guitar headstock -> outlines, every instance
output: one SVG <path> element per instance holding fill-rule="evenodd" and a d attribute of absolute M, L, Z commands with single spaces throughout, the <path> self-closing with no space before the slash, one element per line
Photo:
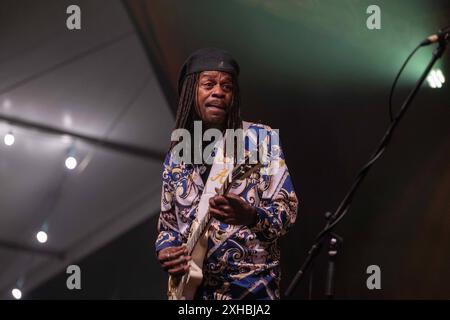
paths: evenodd
<path fill-rule="evenodd" d="M 243 163 L 236 166 L 234 170 L 233 169 L 232 179 L 233 181 L 238 180 L 242 180 L 249 177 L 250 175 L 258 170 L 262 167 L 262 163 L 253 163 L 255 164 L 247 163 L 248 159 L 246 156 Z"/>

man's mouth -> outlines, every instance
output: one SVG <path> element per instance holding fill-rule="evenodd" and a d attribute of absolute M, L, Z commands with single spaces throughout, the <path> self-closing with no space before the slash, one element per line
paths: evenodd
<path fill-rule="evenodd" d="M 218 109 L 225 112 L 226 108 L 223 104 L 215 103 L 206 103 L 205 105 L 207 108 Z"/>

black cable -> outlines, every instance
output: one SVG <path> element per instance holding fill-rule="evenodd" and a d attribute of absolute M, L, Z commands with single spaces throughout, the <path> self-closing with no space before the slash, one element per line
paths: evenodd
<path fill-rule="evenodd" d="M 395 88 L 398 80 L 401 74 L 409 61 L 416 52 L 421 46 L 421 44 L 419 44 L 410 54 L 405 61 L 397 74 L 395 79 L 393 83 L 390 91 L 389 100 L 389 113 L 391 123 L 393 121 L 392 106 L 392 101 Z"/>

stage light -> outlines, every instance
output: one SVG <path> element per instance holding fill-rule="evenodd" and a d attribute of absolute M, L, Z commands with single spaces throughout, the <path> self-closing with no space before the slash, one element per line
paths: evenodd
<path fill-rule="evenodd" d="M 77 165 L 77 161 L 75 157 L 70 156 L 66 158 L 65 163 L 66 167 L 70 170 L 71 170 L 75 169 Z"/>
<path fill-rule="evenodd" d="M 4 136 L 4 141 L 5 145 L 10 146 L 14 144 L 15 140 L 15 138 L 13 134 L 11 133 L 9 133 Z"/>
<path fill-rule="evenodd" d="M 428 84 L 429 84 L 431 88 L 441 88 L 443 84 L 444 82 L 445 84 L 445 78 L 441 70 L 439 69 L 435 70 L 432 70 L 428 76 L 427 78 Z"/>
<path fill-rule="evenodd" d="M 445 78 L 441 70 L 439 68 L 436 72 L 437 79 L 442 83 L 445 83 Z"/>
<path fill-rule="evenodd" d="M 46 243 L 48 239 L 48 236 L 46 232 L 44 231 L 39 231 L 36 235 L 37 240 L 41 243 Z"/>
<path fill-rule="evenodd" d="M 22 295 L 22 294 L 21 290 L 20 290 L 16 288 L 15 288 L 11 291 L 13 296 L 16 300 L 17 300 L 21 299 Z"/>

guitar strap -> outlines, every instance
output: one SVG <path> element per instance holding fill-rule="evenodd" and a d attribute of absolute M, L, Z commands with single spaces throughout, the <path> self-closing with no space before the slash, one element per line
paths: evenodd
<path fill-rule="evenodd" d="M 212 166 L 201 197 L 198 205 L 196 219 L 200 222 L 206 214 L 209 208 L 209 199 L 217 194 L 216 189 L 222 187 L 226 179 L 230 179 L 232 171 L 234 167 L 233 159 L 225 158 L 224 149 L 224 137 L 215 143 L 215 154 Z M 243 121 L 243 127 L 244 133 L 249 127 L 251 123 Z"/>

